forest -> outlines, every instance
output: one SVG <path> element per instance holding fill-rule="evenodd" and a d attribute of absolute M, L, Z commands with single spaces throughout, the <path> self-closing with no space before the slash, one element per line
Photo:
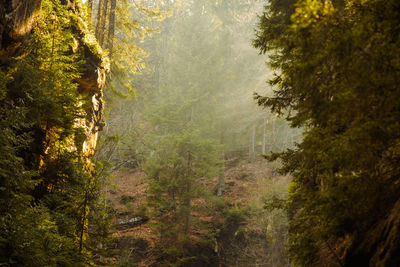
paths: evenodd
<path fill-rule="evenodd" d="M 0 6 L 0 266 L 194 266 L 284 267 L 289 266 L 373 266 L 400 267 L 400 2 L 396 0 L 2 0 Z"/>

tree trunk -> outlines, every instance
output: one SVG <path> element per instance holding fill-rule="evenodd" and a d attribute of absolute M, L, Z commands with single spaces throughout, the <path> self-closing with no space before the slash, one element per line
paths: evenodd
<path fill-rule="evenodd" d="M 252 126 L 250 135 L 249 146 L 249 161 L 253 161 L 255 158 L 255 126 Z"/>
<path fill-rule="evenodd" d="M 81 224 L 80 234 L 79 241 L 79 251 L 82 251 L 83 247 L 83 242 L 85 231 L 86 222 L 87 218 L 86 207 L 87 209 L 87 190 L 85 193 L 85 198 L 84 200 L 82 213 Z"/>
<path fill-rule="evenodd" d="M 267 121 L 265 117 L 264 119 L 263 128 L 263 132 L 262 147 L 262 155 L 265 155 L 266 153 L 266 127 Z"/>
<path fill-rule="evenodd" d="M 93 0 L 88 0 L 88 7 L 90 14 L 92 12 L 93 4 Z"/>
<path fill-rule="evenodd" d="M 276 143 L 276 136 L 275 131 L 276 131 L 275 127 L 276 119 L 274 118 L 272 122 L 272 147 L 274 147 L 275 149 Z"/>
<path fill-rule="evenodd" d="M 98 40 L 99 40 L 99 36 L 101 28 L 101 21 L 102 15 L 101 17 L 102 9 L 103 4 L 104 6 L 104 1 L 106 0 L 99 0 L 99 2 L 97 10 L 96 22 L 95 35 L 97 39 Z"/>
<path fill-rule="evenodd" d="M 99 42 L 101 47 L 104 48 L 104 39 L 106 23 L 108 8 L 108 6 L 109 0 L 105 0 L 104 5 L 102 12 L 101 18 L 102 16 L 101 22 L 101 26 L 99 36 Z"/>
<path fill-rule="evenodd" d="M 110 61 L 112 58 L 113 44 L 114 40 L 115 30 L 115 11 L 117 3 L 117 0 L 111 0 L 111 4 L 109 22 L 108 43 L 109 55 Z"/>
<path fill-rule="evenodd" d="M 191 202 L 191 198 L 190 194 L 191 188 L 191 181 L 192 156 L 189 150 L 187 153 L 188 158 L 187 171 L 188 181 L 187 179 L 186 189 L 187 195 L 184 201 L 185 208 L 187 208 L 187 213 L 185 214 L 184 231 L 185 235 L 187 235 L 189 233 L 190 229 L 190 220 Z"/>
<path fill-rule="evenodd" d="M 220 196 L 222 195 L 225 188 L 225 178 L 224 180 L 225 174 L 225 156 L 224 149 L 222 149 L 222 168 L 219 176 L 218 183 L 218 190 L 217 195 Z"/>

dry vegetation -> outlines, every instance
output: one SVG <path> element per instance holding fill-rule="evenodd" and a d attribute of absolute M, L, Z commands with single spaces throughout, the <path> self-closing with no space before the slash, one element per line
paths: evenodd
<path fill-rule="evenodd" d="M 223 259 L 223 263 L 228 266 L 235 264 L 239 266 L 248 266 L 256 263 L 262 266 L 272 266 L 273 248 L 268 245 L 273 241 L 268 238 L 267 230 L 272 224 L 271 219 L 273 214 L 263 209 L 264 203 L 272 196 L 284 192 L 289 181 L 289 177 L 276 175 L 274 177 L 267 161 L 260 159 L 250 163 L 246 160 L 228 161 L 225 176 L 225 193 L 220 204 L 227 208 L 247 210 L 246 224 L 232 233 L 227 228 L 226 235 L 215 242 L 214 252 Z M 108 260 L 109 264 L 122 265 L 126 263 L 134 263 L 138 266 L 157 266 L 157 252 L 156 247 L 159 237 L 152 225 L 156 222 L 154 217 L 132 226 L 120 226 L 121 220 L 148 215 L 150 213 L 144 209 L 146 205 L 146 191 L 148 187 L 145 174 L 141 171 L 130 171 L 125 169 L 114 172 L 115 178 L 115 190 L 110 190 L 109 199 L 116 212 L 116 216 L 113 221 L 114 229 L 112 236 L 113 241 L 108 246 L 115 254 Z M 193 248 L 205 236 L 210 235 L 210 229 L 222 229 L 226 221 L 218 206 L 203 198 L 197 198 L 192 201 L 193 210 L 191 214 L 194 221 L 213 226 L 207 229 L 193 227 L 190 238 Z M 213 194 L 215 194 L 218 177 L 213 177 L 209 179 L 202 178 L 197 181 L 203 185 Z"/>

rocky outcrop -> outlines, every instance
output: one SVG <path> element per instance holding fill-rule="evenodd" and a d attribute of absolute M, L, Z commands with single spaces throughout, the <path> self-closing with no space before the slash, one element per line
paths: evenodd
<path fill-rule="evenodd" d="M 85 62 L 84 71 L 81 76 L 77 81 L 79 84 L 79 92 L 88 96 L 86 99 L 90 99 L 91 103 L 82 103 L 83 107 L 86 112 L 86 119 L 78 122 L 86 131 L 86 139 L 81 149 L 84 155 L 88 157 L 93 155 L 97 144 L 98 132 L 104 127 L 103 114 L 104 105 L 103 102 L 103 91 L 106 81 L 106 77 L 110 70 L 110 63 L 108 57 L 106 57 L 94 36 L 89 29 L 89 27 L 83 18 L 87 17 L 85 10 L 79 3 L 75 3 L 69 0 L 68 4 L 73 12 L 72 18 L 75 25 L 75 30 L 79 39 L 78 41 L 79 45 L 77 49 Z"/>
<path fill-rule="evenodd" d="M 347 254 L 345 260 L 345 266 L 386 266 L 388 267 L 400 265 L 400 200 L 398 200 L 385 218 L 379 221 L 366 235 L 362 237 L 362 241 L 354 244 Z"/>
<path fill-rule="evenodd" d="M 80 1 L 70 1 L 63 1 L 63 3 L 69 7 L 71 19 L 73 20 L 74 30 L 77 37 L 76 47 L 72 49 L 71 53 L 78 53 L 85 62 L 83 74 L 77 81 L 79 84 L 79 93 L 85 95 L 86 101 L 81 103 L 85 114 L 84 118 L 77 121 L 75 125 L 85 129 L 86 140 L 83 143 L 82 147 L 76 147 L 83 152 L 85 159 L 93 155 L 96 146 L 98 131 L 102 129 L 103 123 L 103 89 L 105 85 L 106 77 L 109 70 L 109 60 L 104 54 L 90 30 L 88 25 L 84 18 L 87 18 L 86 10 Z M 41 0 L 4 0 L 0 2 L 0 62 L 5 65 L 10 59 L 29 53 L 26 48 L 35 25 L 40 11 Z M 91 164 L 87 166 L 91 169 Z"/>
<path fill-rule="evenodd" d="M 142 225 L 143 224 L 149 221 L 149 218 L 145 217 L 137 216 L 133 216 L 135 217 L 127 217 L 118 219 L 118 227 L 117 225 L 118 230 L 127 229 Z"/>
<path fill-rule="evenodd" d="M 0 7 L 0 60 L 3 64 L 7 62 L 9 58 L 14 56 L 18 53 L 24 53 L 18 50 L 26 39 L 28 38 L 37 20 L 41 0 L 2 0 Z"/>

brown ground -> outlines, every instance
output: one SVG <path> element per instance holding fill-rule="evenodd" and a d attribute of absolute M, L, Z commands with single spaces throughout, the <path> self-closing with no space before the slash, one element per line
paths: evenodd
<path fill-rule="evenodd" d="M 227 162 L 225 174 L 226 190 L 224 194 L 225 199 L 229 201 L 230 206 L 242 207 L 250 204 L 262 207 L 268 194 L 270 194 L 272 186 L 284 189 L 290 179 L 287 177 L 279 176 L 273 177 L 267 161 L 261 159 L 250 163 L 246 160 Z M 109 198 L 117 215 L 113 222 L 115 225 L 120 218 L 130 214 L 133 216 L 140 211 L 140 207 L 146 203 L 146 191 L 148 187 L 146 180 L 146 175 L 141 171 L 131 172 L 127 170 L 119 170 L 114 173 L 116 190 L 111 192 Z M 134 240 L 143 239 L 147 241 L 149 254 L 136 262 L 137 266 L 150 266 L 155 259 L 151 252 L 160 238 L 150 225 L 154 222 L 151 218 L 148 222 L 132 228 L 124 229 L 115 229 L 112 234 L 113 238 L 120 241 L 129 239 Z M 260 214 L 254 218 L 251 218 L 251 222 L 247 226 L 247 231 L 259 236 L 261 240 L 265 240 L 266 217 L 259 215 L 264 212 L 260 207 Z M 196 209 L 191 215 L 203 221 L 216 223 L 214 222 L 219 219 L 212 214 L 205 214 L 200 209 Z M 213 192 L 215 193 L 218 177 L 211 178 L 203 178 L 198 181 Z M 254 256 L 261 258 L 256 262 L 263 262 L 266 254 L 264 245 L 252 248 Z M 193 206 L 201 207 L 207 205 L 205 199 L 195 199 L 192 203 Z M 196 236 L 203 234 L 200 230 L 193 230 L 193 240 L 196 240 Z M 114 259 L 110 261 L 110 265 L 116 265 L 119 255 Z M 131 250 L 129 254 L 135 252 Z"/>

